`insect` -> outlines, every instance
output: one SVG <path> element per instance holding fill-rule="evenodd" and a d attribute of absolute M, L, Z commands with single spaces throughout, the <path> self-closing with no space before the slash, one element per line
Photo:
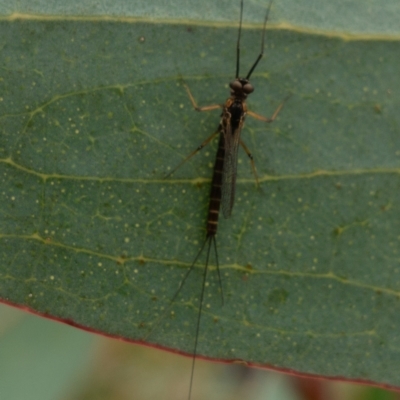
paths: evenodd
<path fill-rule="evenodd" d="M 230 82 L 230 96 L 224 104 L 216 104 L 202 107 L 198 106 L 188 86 L 184 84 L 186 90 L 194 109 L 200 112 L 222 108 L 221 118 L 217 130 L 184 159 L 181 163 L 168 174 L 166 178 L 173 174 L 178 168 L 192 157 L 219 135 L 218 148 L 213 171 L 206 229 L 206 237 L 200 249 L 190 267 L 186 273 L 169 304 L 173 304 L 203 251 L 206 247 L 206 259 L 203 273 L 196 326 L 189 394 L 189 400 L 191 395 L 201 318 L 206 281 L 210 258 L 211 248 L 214 249 L 220 289 L 223 303 L 222 281 L 219 266 L 216 238 L 220 208 L 225 218 L 230 218 L 234 204 L 237 169 L 237 161 L 239 144 L 243 148 L 250 160 L 257 184 L 258 178 L 252 154 L 241 139 L 241 132 L 247 115 L 269 124 L 275 120 L 288 97 L 280 104 L 270 118 L 265 117 L 248 110 L 246 103 L 247 96 L 255 90 L 249 80 L 256 67 L 263 56 L 266 26 L 272 3 L 270 1 L 264 20 L 260 52 L 245 78 L 239 77 L 240 57 L 240 44 L 243 9 L 243 0 L 240 1 L 240 17 L 236 51 L 236 72 L 235 79 Z"/>

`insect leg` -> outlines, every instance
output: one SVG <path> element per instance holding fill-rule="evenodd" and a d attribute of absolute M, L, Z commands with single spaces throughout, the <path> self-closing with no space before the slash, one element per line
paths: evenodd
<path fill-rule="evenodd" d="M 254 161 L 253 156 L 248 148 L 242 140 L 240 140 L 240 144 L 246 153 L 250 160 L 253 173 L 255 177 L 257 187 L 260 187 L 258 176 L 255 165 Z"/>
<path fill-rule="evenodd" d="M 203 142 L 192 152 L 181 162 L 170 172 L 164 177 L 164 179 L 168 178 L 170 176 L 187 161 L 191 158 L 202 149 L 212 140 L 218 135 L 219 131 L 219 130 L 215 132 Z"/>
<path fill-rule="evenodd" d="M 291 94 L 287 96 L 283 101 L 277 108 L 273 114 L 270 118 L 260 115 L 249 110 L 247 112 L 248 115 L 258 120 L 269 123 L 273 122 L 276 118 L 286 102 L 291 96 Z"/>
<path fill-rule="evenodd" d="M 215 104 L 207 106 L 199 107 L 190 90 L 187 84 L 185 83 L 183 84 L 187 92 L 193 107 L 195 110 L 200 112 L 203 111 L 209 111 L 224 107 L 220 104 Z"/>

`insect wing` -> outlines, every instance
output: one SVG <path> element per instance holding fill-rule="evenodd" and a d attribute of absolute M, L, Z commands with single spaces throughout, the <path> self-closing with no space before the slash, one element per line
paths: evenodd
<path fill-rule="evenodd" d="M 234 202 L 237 171 L 238 147 L 239 149 L 241 129 L 243 125 L 243 121 L 241 121 L 235 131 L 233 131 L 229 120 L 227 121 L 226 128 L 223 133 L 225 141 L 225 155 L 222 180 L 222 186 L 221 190 L 222 194 L 222 199 L 221 201 L 223 214 L 225 218 L 230 218 Z"/>

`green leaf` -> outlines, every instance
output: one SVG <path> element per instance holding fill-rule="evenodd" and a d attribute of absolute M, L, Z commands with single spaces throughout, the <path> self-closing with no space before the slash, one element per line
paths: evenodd
<path fill-rule="evenodd" d="M 217 144 L 212 144 L 165 181 L 163 177 L 217 128 L 219 112 L 195 113 L 182 84 L 182 76 L 200 105 L 224 102 L 228 94 L 227 84 L 234 77 L 238 6 L 230 24 L 195 21 L 196 11 L 176 15 L 176 19 L 160 11 L 153 20 L 88 18 L 4 18 L 0 24 L 2 57 L 0 119 L 1 232 L 0 295 L 3 300 L 108 335 L 140 342 L 151 331 L 148 343 L 191 354 L 193 347 L 204 254 L 168 315 L 155 326 L 204 241 L 210 179 Z M 254 155 L 263 190 L 257 191 L 246 154 L 240 153 L 236 201 L 231 220 L 221 220 L 217 237 L 225 300 L 222 308 L 215 269 L 209 276 L 197 353 L 215 359 L 232 360 L 325 376 L 335 376 L 393 386 L 400 385 L 397 369 L 400 360 L 399 319 L 400 162 L 398 46 L 396 33 L 394 25 L 384 28 L 387 16 L 398 20 L 400 6 L 393 2 L 382 10 L 351 30 L 351 21 L 343 28 L 326 4 L 318 11 L 326 15 L 317 25 L 320 34 L 270 25 L 265 56 L 251 79 L 256 89 L 247 102 L 252 111 L 269 116 L 289 93 L 294 93 L 275 122 L 268 126 L 249 117 L 241 136 Z M 260 5 L 255 24 L 248 21 L 243 30 L 241 60 L 242 72 L 246 73 L 259 52 L 262 18 L 266 5 Z M 90 15 L 90 3 L 82 3 L 83 15 Z M 284 7 L 277 2 L 272 8 L 271 17 Z M 291 6 L 287 15 L 295 15 Z"/>

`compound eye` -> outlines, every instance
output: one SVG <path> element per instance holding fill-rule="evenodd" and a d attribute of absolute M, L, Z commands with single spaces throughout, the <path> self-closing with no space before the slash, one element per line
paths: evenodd
<path fill-rule="evenodd" d="M 230 84 L 229 85 L 232 90 L 237 91 L 242 89 L 242 84 L 237 80 L 230 82 Z"/>
<path fill-rule="evenodd" d="M 243 87 L 243 91 L 248 94 L 253 92 L 254 91 L 254 87 L 249 83 L 246 83 Z"/>

